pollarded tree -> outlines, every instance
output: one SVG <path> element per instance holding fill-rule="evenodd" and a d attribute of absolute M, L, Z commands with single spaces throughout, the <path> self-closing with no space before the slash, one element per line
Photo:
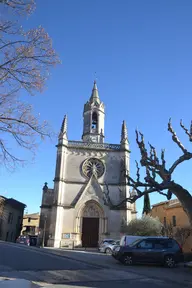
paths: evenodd
<path fill-rule="evenodd" d="M 172 134 L 172 139 L 177 145 L 181 149 L 182 155 L 168 168 L 166 165 L 165 156 L 165 152 L 163 149 L 161 152 L 160 160 L 157 154 L 155 147 L 149 144 L 149 152 L 147 149 L 144 140 L 144 135 L 140 132 L 136 131 L 136 141 L 138 145 L 141 155 L 140 164 L 145 168 L 146 174 L 144 181 L 141 180 L 140 173 L 140 167 L 136 161 L 137 172 L 137 176 L 135 180 L 128 174 L 128 171 L 125 171 L 127 180 L 127 185 L 133 187 L 133 191 L 128 198 L 123 199 L 120 203 L 116 204 L 112 204 L 110 197 L 110 192 L 106 184 L 107 192 L 104 192 L 105 202 L 109 205 L 117 208 L 123 206 L 127 202 L 134 203 L 138 199 L 149 193 L 157 192 L 162 195 L 164 195 L 169 201 L 173 194 L 177 197 L 183 207 L 184 210 L 188 216 L 191 227 L 192 225 L 192 196 L 189 191 L 176 182 L 172 179 L 172 175 L 178 165 L 192 158 L 192 152 L 189 152 L 180 141 L 172 127 L 170 118 L 168 125 L 168 131 Z M 189 130 L 185 127 L 181 120 L 180 125 L 187 135 L 192 143 L 192 122 Z"/>
<path fill-rule="evenodd" d="M 22 16 L 26 16 L 33 12 L 35 8 L 35 4 L 34 0 L 0 0 L 0 77 L 0 157 L 1 163 L 11 165 L 16 163 L 21 160 L 16 157 L 12 152 L 8 144 L 10 138 L 14 140 L 22 148 L 34 151 L 39 137 L 49 136 L 50 132 L 46 122 L 41 123 L 38 116 L 35 115 L 30 105 L 22 100 L 19 93 L 21 89 L 32 95 L 42 90 L 48 77 L 50 68 L 59 62 L 58 56 L 52 47 L 52 40 L 43 28 L 39 27 L 25 31 L 21 26 L 19 22 Z"/>

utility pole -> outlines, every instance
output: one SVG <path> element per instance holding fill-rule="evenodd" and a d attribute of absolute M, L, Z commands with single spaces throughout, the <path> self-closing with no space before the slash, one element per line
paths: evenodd
<path fill-rule="evenodd" d="M 43 235 L 42 243 L 42 247 L 44 247 L 45 240 L 46 230 L 47 216 L 44 217 L 44 222 Z"/>

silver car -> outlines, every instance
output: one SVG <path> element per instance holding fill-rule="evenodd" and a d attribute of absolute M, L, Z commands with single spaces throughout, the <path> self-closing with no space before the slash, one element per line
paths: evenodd
<path fill-rule="evenodd" d="M 113 255 L 112 254 L 113 249 L 120 245 L 120 240 L 106 239 L 105 240 L 104 239 L 100 245 L 99 250 L 99 251 L 103 253 L 105 253 L 109 255 Z"/>

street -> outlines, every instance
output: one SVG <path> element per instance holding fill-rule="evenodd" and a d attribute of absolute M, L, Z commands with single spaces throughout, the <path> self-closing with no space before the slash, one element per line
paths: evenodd
<path fill-rule="evenodd" d="M 0 278 L 10 279 L 24 279 L 32 281 L 42 287 L 47 286 L 51 288 L 56 287 L 61 288 L 74 287 L 118 287 L 122 288 L 132 284 L 137 288 L 156 287 L 173 287 L 191 287 L 192 283 L 192 271 L 187 268 L 180 266 L 174 269 L 167 269 L 163 267 L 145 266 L 140 266 L 140 265 L 129 267 L 124 266 L 116 262 L 111 256 L 100 254 L 96 252 L 73 251 L 67 250 L 30 247 L 12 243 L 0 242 Z"/>

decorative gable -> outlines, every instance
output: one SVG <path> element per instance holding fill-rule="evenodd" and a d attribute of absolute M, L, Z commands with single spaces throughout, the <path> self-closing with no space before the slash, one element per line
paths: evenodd
<path fill-rule="evenodd" d="M 79 192 L 77 196 L 71 204 L 71 206 L 75 207 L 78 202 L 81 201 L 82 201 L 83 198 L 86 198 L 86 202 L 90 197 L 90 199 L 94 198 L 94 199 L 99 201 L 103 201 L 103 192 L 99 183 L 97 179 L 93 174 L 87 183 Z"/>

